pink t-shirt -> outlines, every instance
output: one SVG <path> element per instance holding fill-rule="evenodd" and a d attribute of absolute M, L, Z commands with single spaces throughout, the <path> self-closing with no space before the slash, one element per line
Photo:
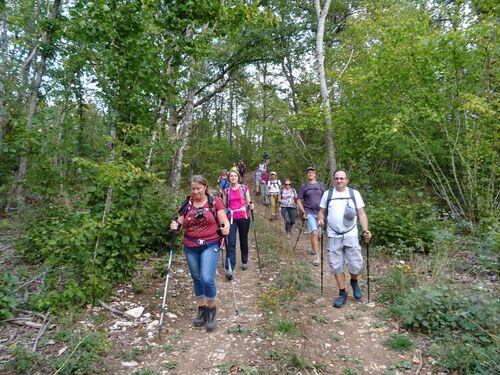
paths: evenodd
<path fill-rule="evenodd" d="M 219 239 L 217 232 L 219 225 L 215 217 L 212 208 L 211 210 L 207 201 L 201 208 L 203 215 L 195 219 L 196 212 L 198 211 L 198 207 L 191 205 L 190 209 L 184 216 L 183 228 L 185 233 L 183 243 L 189 247 L 201 246 L 193 239 L 199 239 L 207 241 L 214 241 Z M 225 210 L 224 204 L 219 197 L 215 197 L 214 203 L 215 213 L 220 210 Z"/>
<path fill-rule="evenodd" d="M 228 214 L 230 220 L 232 212 L 232 219 L 244 219 L 249 217 L 249 210 L 247 206 L 245 210 L 238 210 L 246 206 L 246 199 L 240 186 L 238 186 L 237 189 L 229 188 L 229 201 L 228 208 L 233 211 Z M 245 193 L 249 189 L 247 185 L 244 185 Z"/>

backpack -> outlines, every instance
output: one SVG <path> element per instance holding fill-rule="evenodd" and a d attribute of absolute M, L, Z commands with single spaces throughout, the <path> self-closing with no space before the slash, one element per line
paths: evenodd
<path fill-rule="evenodd" d="M 246 207 L 246 199 L 245 195 L 246 193 L 246 189 L 244 185 L 242 184 L 240 184 L 240 190 L 241 194 L 240 196 L 245 204 L 245 209 Z M 225 194 L 226 198 L 225 201 L 226 209 L 229 209 L 229 200 L 230 186 L 227 186 L 225 189 Z"/>
<path fill-rule="evenodd" d="M 188 195 L 180 206 L 178 210 L 178 214 L 184 216 L 190 211 L 192 206 L 193 206 L 192 201 L 192 197 Z M 208 195 L 208 203 L 209 207 L 207 208 L 203 208 L 203 210 L 207 211 L 211 211 L 217 223 L 219 222 L 218 219 L 217 213 L 215 207 L 215 200 L 214 196 L 210 195 Z"/>
<path fill-rule="evenodd" d="M 349 227 L 349 222 L 354 220 L 357 215 L 357 205 L 354 194 L 354 189 L 348 187 L 349 194 L 349 198 L 342 197 L 340 198 L 332 198 L 333 188 L 330 188 L 328 191 L 326 206 L 325 218 L 325 222 L 328 223 L 328 214 L 329 204 L 331 200 L 345 200 L 351 199 L 354 203 L 354 208 L 349 205 L 349 201 L 347 204 L 344 211 L 344 225 Z M 347 233 L 353 229 L 357 222 L 353 222 L 352 226 L 346 231 L 340 233 L 334 230 L 335 233 L 339 235 L 343 235 Z M 330 227 L 332 230 L 334 229 Z"/>
<path fill-rule="evenodd" d="M 276 180 L 276 182 L 271 182 L 269 179 L 268 184 L 269 188 L 271 184 L 272 185 L 276 185 L 277 184 L 281 192 L 282 188 L 282 185 L 280 180 Z"/>

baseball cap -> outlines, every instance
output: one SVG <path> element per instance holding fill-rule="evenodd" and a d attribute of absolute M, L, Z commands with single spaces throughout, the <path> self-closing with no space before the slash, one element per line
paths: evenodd
<path fill-rule="evenodd" d="M 306 168 L 306 173 L 310 171 L 316 171 L 314 167 L 312 166 L 310 166 Z"/>

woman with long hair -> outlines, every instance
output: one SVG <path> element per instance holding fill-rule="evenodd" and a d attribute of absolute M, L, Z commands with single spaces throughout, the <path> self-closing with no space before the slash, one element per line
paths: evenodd
<path fill-rule="evenodd" d="M 297 203 L 296 205 L 297 194 L 296 190 L 291 186 L 291 182 L 288 178 L 284 180 L 283 189 L 282 189 L 279 197 L 281 214 L 285 221 L 286 238 L 291 239 L 291 234 L 292 228 L 296 220 L 297 214 Z"/>
<path fill-rule="evenodd" d="M 230 230 L 228 240 L 228 253 L 230 260 L 230 268 L 226 261 L 226 278 L 231 281 L 236 263 L 236 234 L 239 233 L 239 238 L 241 254 L 242 270 L 248 270 L 248 234 L 250 226 L 250 210 L 254 210 L 254 205 L 251 200 L 249 188 L 246 184 L 239 184 L 240 176 L 237 171 L 229 171 L 229 178 L 230 186 L 224 191 L 224 198 L 230 224 Z"/>
<path fill-rule="evenodd" d="M 213 331 L 216 327 L 216 302 L 217 290 L 215 282 L 216 271 L 220 252 L 221 236 L 229 234 L 229 222 L 226 215 L 224 204 L 220 198 L 210 195 L 207 179 L 199 175 L 194 175 L 191 180 L 191 194 L 184 202 L 178 210 L 178 219 L 171 222 L 170 228 L 177 231 L 181 228 L 184 232 L 183 244 L 185 256 L 193 282 L 195 298 L 198 305 L 198 313 L 193 323 L 195 327 L 201 327 L 205 325 L 207 332 Z"/>

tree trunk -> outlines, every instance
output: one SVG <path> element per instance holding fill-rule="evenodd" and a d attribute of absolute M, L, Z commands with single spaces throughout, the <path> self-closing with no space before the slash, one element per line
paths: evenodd
<path fill-rule="evenodd" d="M 26 123 L 26 131 L 29 133 L 32 129 L 32 124 L 38 101 L 38 97 L 41 84 L 46 69 L 47 55 L 42 49 L 39 63 L 37 66 L 34 82 L 31 92 Z M 20 158 L 17 180 L 16 199 L 18 204 L 18 208 L 21 209 L 23 205 L 24 191 L 24 182 L 26 177 L 27 165 L 27 157 L 25 153 L 23 153 Z M 59 15 L 61 0 L 54 0 L 50 18 L 53 22 Z M 43 32 L 41 38 L 41 43 L 50 43 L 50 39 L 52 38 L 52 33 L 47 32 Z"/>
<path fill-rule="evenodd" d="M 183 155 L 187 145 L 192 128 L 192 124 L 194 108 L 194 103 L 196 88 L 191 88 L 188 92 L 184 116 L 181 120 L 179 124 L 180 131 L 178 137 L 180 143 L 172 161 L 172 170 L 170 180 L 170 185 L 172 189 L 175 202 L 178 197 L 182 167 Z"/>
<path fill-rule="evenodd" d="M 337 166 L 335 153 L 334 138 L 329 92 L 327 87 L 324 63 L 324 48 L 323 41 L 325 30 L 325 24 L 331 0 L 327 0 L 321 9 L 320 0 L 315 0 L 318 23 L 316 39 L 316 55 L 318 75 L 322 99 L 322 108 L 326 123 L 326 142 L 328 159 L 329 177 L 329 181 L 333 182 L 333 174 Z"/>

